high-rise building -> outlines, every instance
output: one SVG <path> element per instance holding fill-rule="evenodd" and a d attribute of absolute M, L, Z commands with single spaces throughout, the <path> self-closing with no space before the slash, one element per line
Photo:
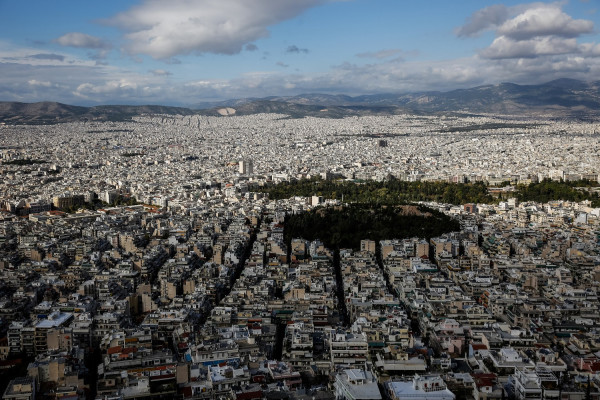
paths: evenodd
<path fill-rule="evenodd" d="M 243 160 L 239 161 L 239 173 L 245 175 L 251 175 L 253 172 L 253 164 L 251 160 Z"/>

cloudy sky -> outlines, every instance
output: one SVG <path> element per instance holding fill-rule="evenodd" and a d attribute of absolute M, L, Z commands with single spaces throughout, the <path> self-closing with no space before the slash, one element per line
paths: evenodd
<path fill-rule="evenodd" d="M 308 93 L 359 94 L 445 90 L 506 82 L 529 84 L 565 77 L 587 80 L 600 80 L 600 0 L 578 0 L 527 3 L 508 1 L 500 3 L 486 0 L 133 0 L 83 1 L 79 0 L 0 0 L 0 101 L 58 101 L 71 104 L 161 104 L 190 106 L 201 102 L 223 99 Z"/>

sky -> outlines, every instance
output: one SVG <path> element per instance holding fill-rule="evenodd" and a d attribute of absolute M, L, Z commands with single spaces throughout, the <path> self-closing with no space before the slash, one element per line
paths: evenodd
<path fill-rule="evenodd" d="M 571 78 L 589 81 L 600 80 L 600 0 L 574 0 L 551 2 L 535 2 L 472 0 L 107 0 L 97 1 L 67 0 L 0 0 L 0 101 L 55 101 L 78 105 L 117 104 L 154 104 L 192 106 L 205 102 L 247 97 L 290 96 L 306 93 L 321 93 L 354 95 L 449 90 L 506 82 L 536 84 L 559 78 Z"/>

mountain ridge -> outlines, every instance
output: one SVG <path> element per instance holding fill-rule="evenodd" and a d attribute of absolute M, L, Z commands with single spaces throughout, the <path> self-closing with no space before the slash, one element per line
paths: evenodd
<path fill-rule="evenodd" d="M 310 93 L 292 96 L 272 96 L 261 98 L 232 99 L 223 101 L 199 103 L 191 107 L 179 107 L 155 105 L 104 105 L 89 107 L 71 105 L 54 102 L 25 103 L 13 102 L 0 102 L 0 123 L 11 124 L 48 124 L 78 121 L 123 121 L 137 115 L 147 114 L 206 115 L 220 116 L 219 109 L 232 107 L 237 115 L 247 115 L 259 113 L 279 113 L 295 118 L 310 116 L 335 118 L 366 115 L 390 115 L 403 113 L 430 114 L 444 113 L 501 114 L 520 116 L 587 119 L 600 120 L 600 81 L 585 82 L 568 78 L 562 78 L 536 85 L 521 85 L 509 82 L 453 90 L 445 92 L 435 91 L 395 94 L 384 93 L 354 96 L 338 94 Z M 228 110 L 227 115 L 233 114 Z"/>

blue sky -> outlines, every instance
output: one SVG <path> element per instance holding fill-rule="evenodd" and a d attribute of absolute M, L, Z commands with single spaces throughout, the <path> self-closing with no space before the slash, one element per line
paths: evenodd
<path fill-rule="evenodd" d="M 92 1 L 70 0 L 0 0 L 0 101 L 58 101 L 71 104 L 165 104 L 190 106 L 205 101 L 247 97 L 282 96 L 316 92 L 354 95 L 389 92 L 398 93 L 461 88 L 502 82 L 539 83 L 562 77 L 590 80 L 600 80 L 600 0 L 579 0 L 525 3 L 516 1 L 498 2 L 482 0 L 447 1 L 359 0 L 117 0 Z"/>

